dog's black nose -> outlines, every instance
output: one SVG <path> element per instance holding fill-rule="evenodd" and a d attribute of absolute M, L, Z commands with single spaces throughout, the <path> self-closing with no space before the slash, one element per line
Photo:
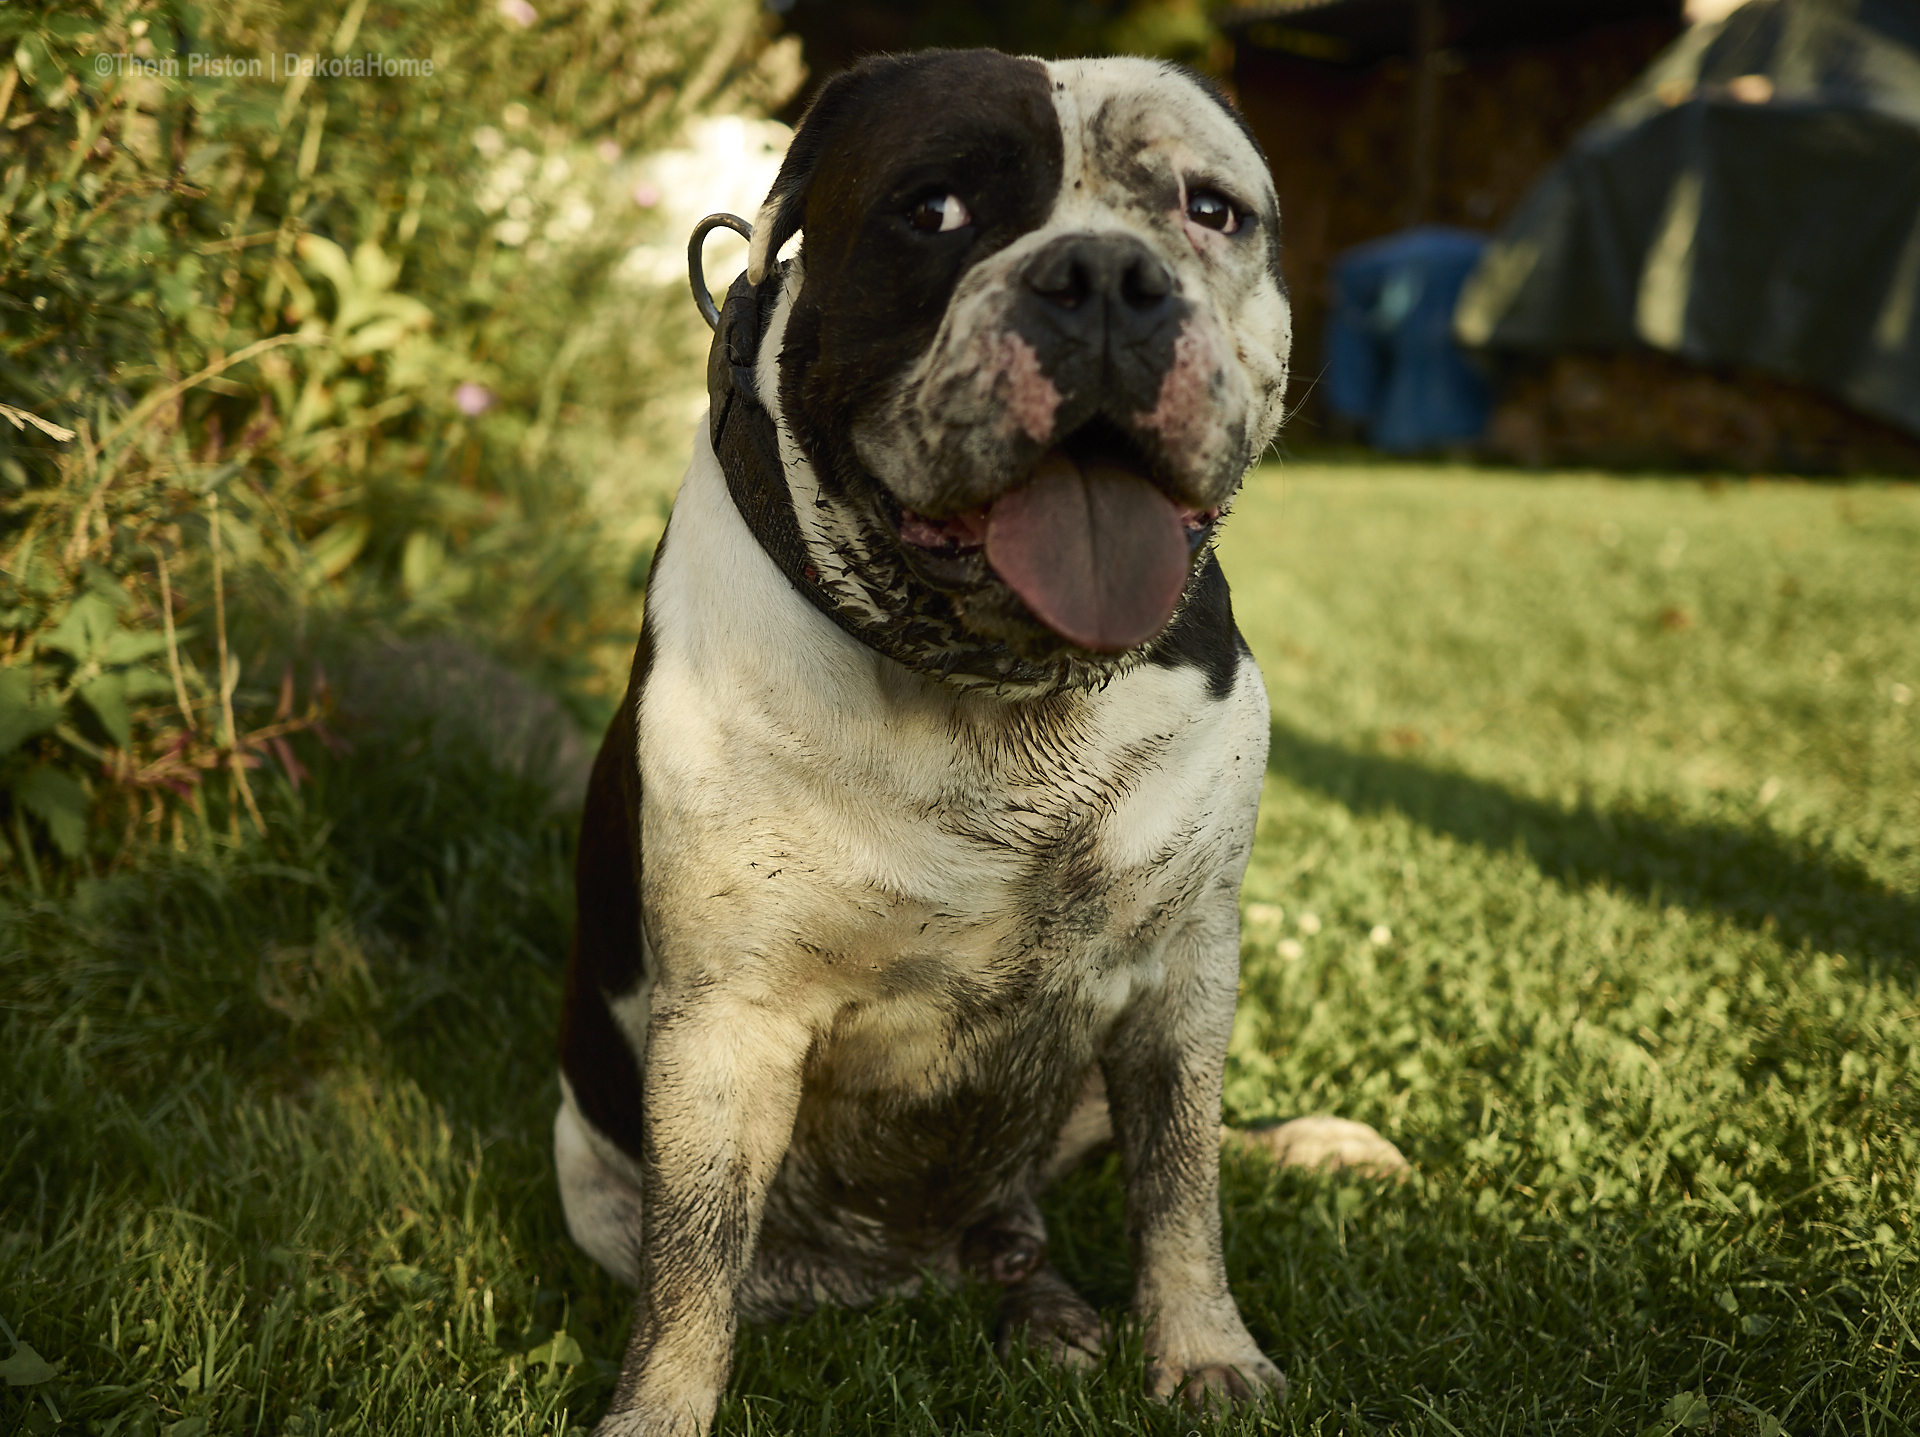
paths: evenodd
<path fill-rule="evenodd" d="M 1174 342 L 1190 306 L 1176 293 L 1174 273 L 1141 239 L 1122 233 L 1077 233 L 1062 236 L 1040 249 L 1025 266 L 1015 325 L 1034 346 L 1046 372 L 1067 399 L 1056 422 L 1070 428 L 1101 407 L 1117 406 L 1128 412 L 1152 408 L 1162 379 L 1174 356 Z"/>
<path fill-rule="evenodd" d="M 1025 278 L 1027 288 L 1050 305 L 1077 316 L 1085 327 L 1109 325 L 1124 329 L 1144 320 L 1150 328 L 1172 293 L 1173 278 L 1166 266 L 1137 237 L 1121 234 L 1080 234 L 1065 236 L 1044 247 L 1029 264 Z"/>

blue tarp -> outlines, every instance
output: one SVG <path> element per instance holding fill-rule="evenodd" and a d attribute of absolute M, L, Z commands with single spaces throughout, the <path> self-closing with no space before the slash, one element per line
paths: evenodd
<path fill-rule="evenodd" d="M 1423 225 L 1344 251 L 1333 264 L 1334 306 L 1328 329 L 1325 398 L 1333 413 L 1360 425 L 1369 444 L 1384 451 L 1406 453 L 1479 438 L 1492 406 L 1488 380 L 1468 360 L 1453 335 L 1453 315 L 1459 291 L 1485 250 L 1486 238 L 1469 230 Z"/>

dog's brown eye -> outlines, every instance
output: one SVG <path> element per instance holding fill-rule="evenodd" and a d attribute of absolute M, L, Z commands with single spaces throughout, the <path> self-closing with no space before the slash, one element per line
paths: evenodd
<path fill-rule="evenodd" d="M 1240 227 L 1241 216 L 1232 203 L 1216 192 L 1209 190 L 1199 190 L 1190 195 L 1187 206 L 1187 215 L 1195 224 L 1224 233 L 1233 233 Z"/>
<path fill-rule="evenodd" d="M 972 222 L 971 213 L 957 195 L 949 194 L 925 197 L 917 203 L 909 213 L 909 221 L 916 229 L 926 233 L 946 232 L 960 228 Z"/>

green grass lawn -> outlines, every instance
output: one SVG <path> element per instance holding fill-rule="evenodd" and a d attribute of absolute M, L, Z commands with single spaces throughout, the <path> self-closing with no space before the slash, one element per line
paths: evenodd
<path fill-rule="evenodd" d="M 1294 1381 L 1284 1407 L 1215 1422 L 1145 1403 L 1132 1333 L 1093 1380 L 990 1357 L 991 1294 L 969 1289 L 744 1332 L 720 1430 L 739 1434 L 1152 1432 L 1911 1434 L 1920 1424 L 1920 492 L 1910 487 L 1702 484 L 1300 464 L 1254 477 L 1224 545 L 1238 612 L 1273 694 L 1273 756 L 1246 900 L 1243 995 L 1227 1083 L 1235 1121 L 1331 1111 L 1382 1127 L 1418 1169 L 1403 1185 L 1277 1172 L 1235 1155 L 1224 1182 L 1230 1270 L 1247 1320 Z M 40 897 L 14 868 L 0 944 L 0 1376 L 0 1430 L 173 1437 L 530 1432 L 591 1423 L 605 1401 L 625 1333 L 624 1295 L 566 1241 L 548 1168 L 555 1018 L 568 908 L 567 818 L 468 749 L 388 732 L 269 804 L 268 842 L 214 840 Z M 1050 1202 L 1057 1257 L 1098 1304 L 1118 1309 L 1128 1292 L 1119 1182 L 1112 1165 L 1074 1178 Z"/>

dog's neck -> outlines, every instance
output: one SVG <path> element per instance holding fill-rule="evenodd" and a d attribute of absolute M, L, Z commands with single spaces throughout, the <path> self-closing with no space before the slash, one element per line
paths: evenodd
<path fill-rule="evenodd" d="M 708 369 L 710 437 L 733 503 L 758 544 L 798 592 L 853 639 L 913 671 L 967 690 L 986 690 L 1008 698 L 1037 698 L 1064 690 L 1094 686 L 1132 666 L 1130 662 L 1043 664 L 1024 661 L 999 644 L 974 637 L 958 622 L 944 596 L 908 582 L 884 584 L 857 600 L 839 592 L 810 552 L 795 511 L 774 414 L 760 396 L 755 368 L 764 327 L 783 282 L 777 269 L 756 289 L 742 274 L 728 293 L 710 351 Z M 899 612 L 876 617 L 879 596 L 894 600 Z"/>
<path fill-rule="evenodd" d="M 708 369 L 710 438 L 735 506 L 757 542 L 794 587 L 818 609 L 859 642 L 874 644 L 865 627 L 835 599 L 809 558 L 785 479 L 774 418 L 759 399 L 753 371 L 762 325 L 762 296 L 742 273 L 728 293 L 710 351 Z"/>

